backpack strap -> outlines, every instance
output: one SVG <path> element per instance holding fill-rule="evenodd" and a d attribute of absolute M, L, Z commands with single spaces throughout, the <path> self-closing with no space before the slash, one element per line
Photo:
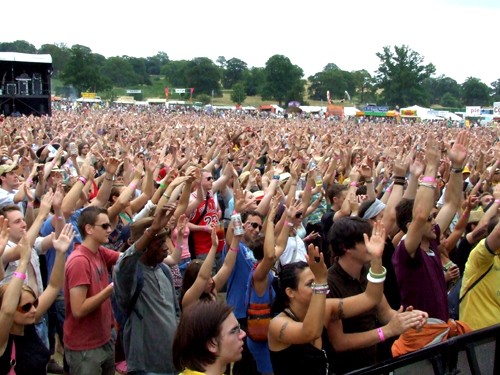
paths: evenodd
<path fill-rule="evenodd" d="M 463 299 L 464 299 L 468 292 L 472 290 L 489 272 L 492 268 L 493 267 L 493 263 L 492 263 L 485 273 L 484 273 L 471 285 L 459 299 L 459 305 Z"/>

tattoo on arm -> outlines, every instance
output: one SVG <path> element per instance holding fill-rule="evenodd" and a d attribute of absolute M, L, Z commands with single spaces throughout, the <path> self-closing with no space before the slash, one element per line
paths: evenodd
<path fill-rule="evenodd" d="M 342 297 L 340 300 L 339 298 L 338 311 L 337 313 L 338 319 L 343 319 L 345 316 L 344 317 L 343 304 L 344 303 Z"/>
<path fill-rule="evenodd" d="M 281 341 L 285 330 L 288 324 L 287 320 L 282 326 L 280 330 L 278 339 Z"/>

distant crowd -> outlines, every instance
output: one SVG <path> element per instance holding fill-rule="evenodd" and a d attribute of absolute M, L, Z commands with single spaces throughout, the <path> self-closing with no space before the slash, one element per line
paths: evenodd
<path fill-rule="evenodd" d="M 50 117 L 6 117 L 0 124 L 0 374 L 137 374 L 342 374 L 420 349 L 451 337 L 500 323 L 500 153 L 498 128 L 482 127 L 463 129 L 444 122 L 403 124 L 382 120 L 329 119 L 319 116 L 308 118 L 262 118 L 239 112 L 218 114 L 184 110 L 70 107 L 55 109 Z M 63 353 L 64 363 L 54 361 L 56 349 Z"/>

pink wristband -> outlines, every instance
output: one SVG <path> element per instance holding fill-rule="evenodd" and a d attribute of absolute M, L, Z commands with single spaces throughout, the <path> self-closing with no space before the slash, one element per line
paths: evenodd
<path fill-rule="evenodd" d="M 136 189 L 137 185 L 137 183 L 131 182 L 129 185 L 129 187 L 133 189 L 134 190 Z"/>
<path fill-rule="evenodd" d="M 385 336 L 382 330 L 383 329 L 379 327 L 378 329 L 377 327 L 377 331 L 380 341 L 383 342 L 386 340 Z"/>
<path fill-rule="evenodd" d="M 33 208 L 34 206 L 34 202 L 29 201 L 28 203 L 27 201 L 27 207 Z"/>
<path fill-rule="evenodd" d="M 13 275 L 13 276 L 22 280 L 26 280 L 26 274 L 18 272 L 14 272 Z"/>
<path fill-rule="evenodd" d="M 350 186 L 353 187 L 357 187 L 357 182 L 353 181 L 354 182 L 350 182 Z"/>
<path fill-rule="evenodd" d="M 240 249 L 231 247 L 230 246 L 229 251 L 236 253 L 238 253 L 239 250 Z"/>
<path fill-rule="evenodd" d="M 308 185 L 305 187 L 306 192 L 307 191 L 311 191 L 312 190 L 312 186 Z"/>
<path fill-rule="evenodd" d="M 78 180 L 81 182 L 82 182 L 83 185 L 86 185 L 87 181 L 87 179 L 85 177 L 81 176 L 77 178 L 79 179 Z"/>
<path fill-rule="evenodd" d="M 31 186 L 32 181 L 33 183 L 32 178 L 28 178 L 27 180 L 26 178 L 26 183 L 30 184 Z"/>
<path fill-rule="evenodd" d="M 500 204 L 500 199 L 495 199 L 494 203 L 499 204 Z"/>
<path fill-rule="evenodd" d="M 436 179 L 434 177 L 428 176 L 424 176 L 421 180 L 421 182 L 428 183 L 436 183 Z"/>

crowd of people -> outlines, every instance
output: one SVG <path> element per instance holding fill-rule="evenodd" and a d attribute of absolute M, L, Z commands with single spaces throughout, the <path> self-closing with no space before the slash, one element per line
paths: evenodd
<path fill-rule="evenodd" d="M 443 123 L 402 125 L 393 122 L 314 118 L 257 118 L 241 114 L 223 115 L 155 110 L 77 108 L 72 110 L 54 110 L 51 117 L 8 117 L 0 125 L 0 375 L 62 373 L 79 375 L 127 373 L 133 375 L 160 374 L 341 374 L 399 356 L 454 336 L 500 323 L 500 228 L 498 210 L 500 203 L 500 139 L 496 128 L 463 129 Z M 53 359 L 58 348 L 64 353 L 63 369 Z M 450 308 L 455 293 L 461 297 L 458 311 Z"/>

